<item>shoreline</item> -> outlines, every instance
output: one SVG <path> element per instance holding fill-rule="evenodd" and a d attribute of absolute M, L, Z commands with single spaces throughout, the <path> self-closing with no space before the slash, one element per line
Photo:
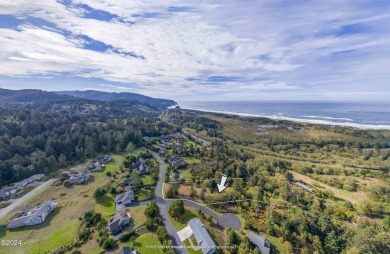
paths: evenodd
<path fill-rule="evenodd" d="M 181 109 L 197 111 L 202 112 L 216 113 L 220 114 L 233 115 L 248 117 L 266 118 L 274 120 L 282 120 L 303 123 L 317 124 L 335 126 L 347 127 L 351 127 L 359 129 L 380 130 L 390 130 L 390 125 L 385 125 L 363 124 L 348 121 L 346 122 L 334 122 L 327 120 L 310 119 L 298 118 L 289 117 L 278 115 L 262 115 L 258 114 L 242 113 L 227 111 L 220 111 L 203 109 L 199 109 L 182 106 L 179 105 Z"/>

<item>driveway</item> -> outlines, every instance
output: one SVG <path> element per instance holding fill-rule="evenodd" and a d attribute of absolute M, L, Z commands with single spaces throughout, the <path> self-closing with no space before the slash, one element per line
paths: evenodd
<path fill-rule="evenodd" d="M 1 219 L 7 215 L 7 214 L 15 209 L 21 204 L 29 198 L 47 186 L 51 184 L 59 178 L 56 177 L 44 182 L 23 196 L 19 198 L 10 200 L 11 204 L 6 207 L 2 209 L 0 209 L 0 219 Z"/>

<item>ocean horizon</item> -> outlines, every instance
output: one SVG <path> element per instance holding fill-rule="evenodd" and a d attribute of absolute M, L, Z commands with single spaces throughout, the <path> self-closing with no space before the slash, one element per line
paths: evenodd
<path fill-rule="evenodd" d="M 184 109 L 226 114 L 255 117 L 262 117 L 277 120 L 286 120 L 298 122 L 320 124 L 343 126 L 353 127 L 363 129 L 385 129 L 390 130 L 390 103 L 384 102 L 267 102 L 245 101 L 194 101 L 180 102 L 179 106 Z"/>

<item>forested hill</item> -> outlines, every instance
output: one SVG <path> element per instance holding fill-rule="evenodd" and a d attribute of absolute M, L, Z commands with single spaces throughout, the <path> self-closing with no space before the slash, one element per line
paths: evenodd
<path fill-rule="evenodd" d="M 44 101 L 28 103 L 18 103 L 6 104 L 4 107 L 0 106 L 0 187 L 26 178 L 34 174 L 41 173 L 48 174 L 77 161 L 93 158 L 101 154 L 123 151 L 130 143 L 137 145 L 141 144 L 143 136 L 157 136 L 171 132 L 170 126 L 158 119 L 162 109 L 160 107 L 134 101 L 114 101 L 108 102 L 77 99 L 75 100 L 53 101 Z"/>
<path fill-rule="evenodd" d="M 155 98 L 133 93 L 128 93 L 124 92 L 120 93 L 113 93 L 90 90 L 85 91 L 62 91 L 57 93 L 61 95 L 68 95 L 85 99 L 104 101 L 126 100 L 142 102 L 151 104 L 166 108 L 167 107 L 172 106 L 177 104 L 175 101 L 171 100 Z"/>
<path fill-rule="evenodd" d="M 74 97 L 66 95 L 62 95 L 51 92 L 33 89 L 17 90 L 0 89 L 0 103 L 18 102 L 19 103 L 27 103 L 46 100 L 47 101 L 58 101 L 71 100 L 75 99 Z"/>

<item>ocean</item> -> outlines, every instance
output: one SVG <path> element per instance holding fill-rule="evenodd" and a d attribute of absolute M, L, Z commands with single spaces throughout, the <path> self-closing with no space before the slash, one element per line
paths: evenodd
<path fill-rule="evenodd" d="M 390 129 L 390 103 L 361 102 L 265 102 L 241 101 L 209 102 L 200 101 L 196 102 L 180 102 L 179 106 L 184 109 L 190 109 L 211 112 L 233 114 L 245 116 L 265 117 L 268 118 L 304 122 L 333 125 L 348 126 L 366 129 Z"/>

